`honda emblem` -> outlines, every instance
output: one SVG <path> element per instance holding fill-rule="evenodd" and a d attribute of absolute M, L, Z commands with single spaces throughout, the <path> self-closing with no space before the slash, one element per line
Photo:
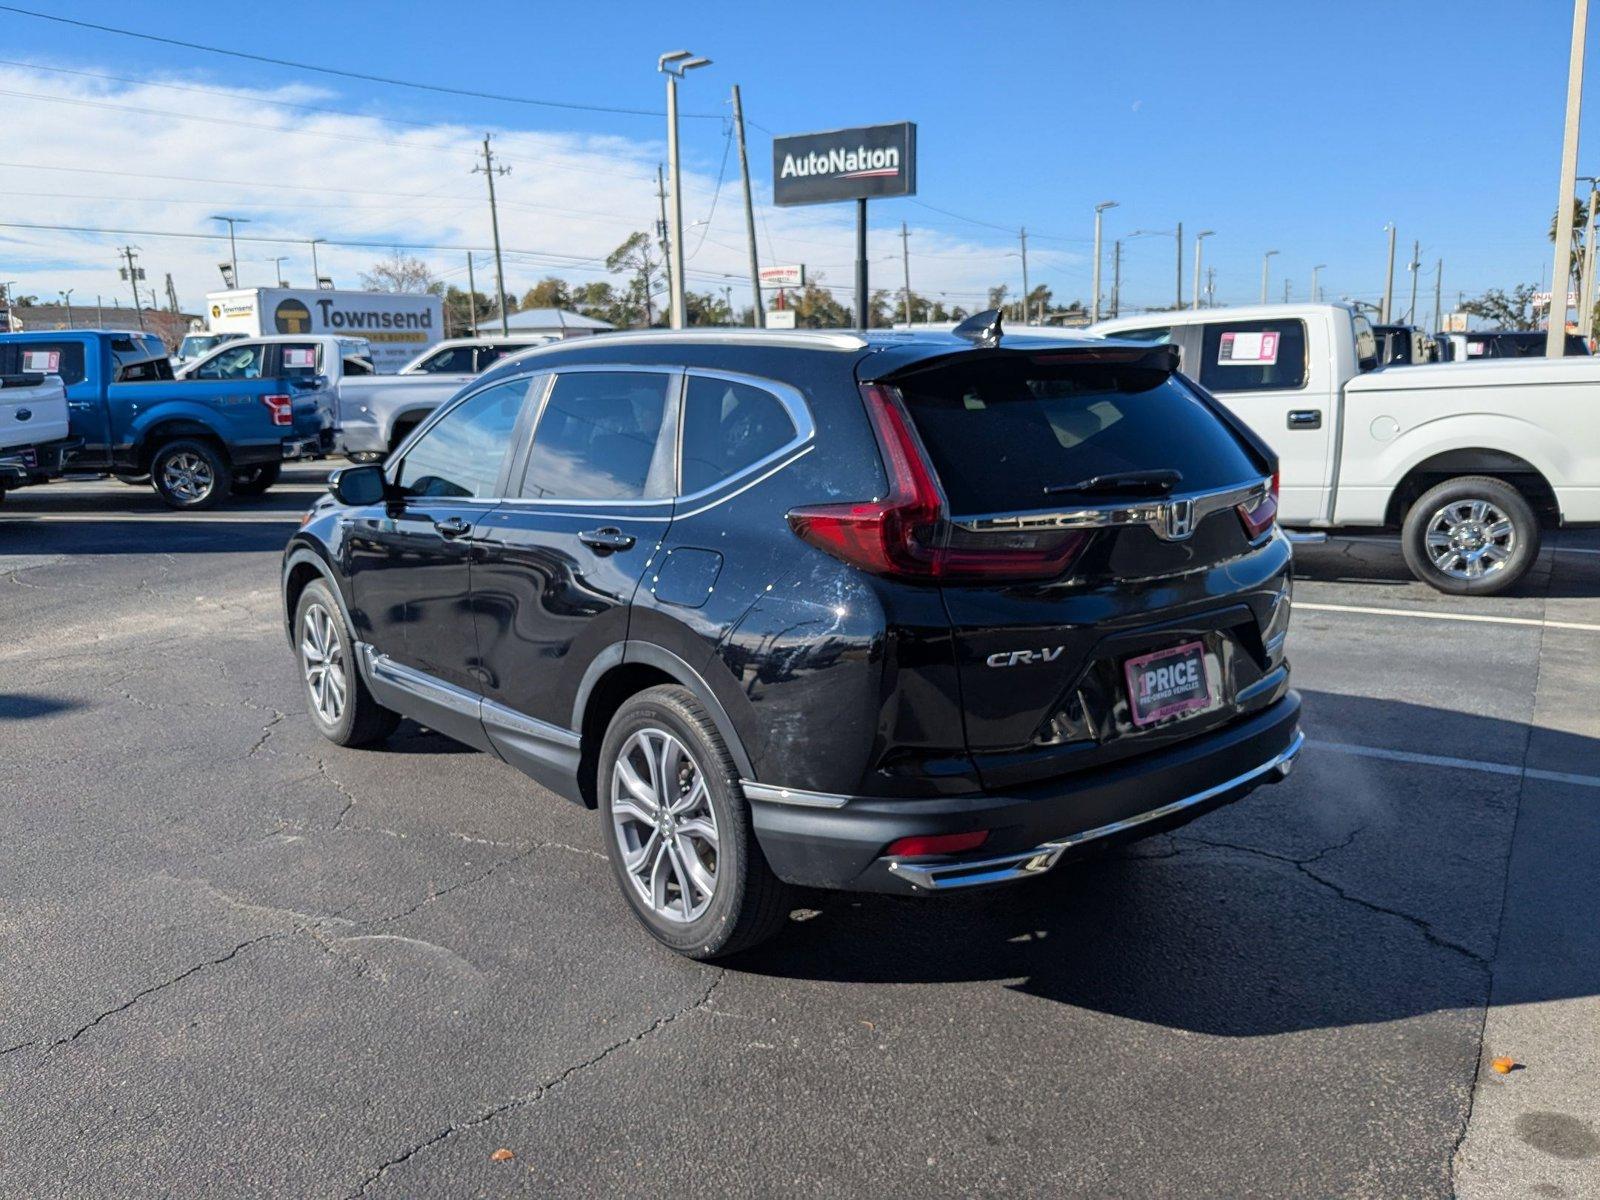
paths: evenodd
<path fill-rule="evenodd" d="M 1163 540 L 1174 541 L 1187 539 L 1193 533 L 1194 521 L 1194 501 L 1190 499 L 1179 499 L 1163 504 L 1161 511 L 1161 527 L 1156 531 Z"/>

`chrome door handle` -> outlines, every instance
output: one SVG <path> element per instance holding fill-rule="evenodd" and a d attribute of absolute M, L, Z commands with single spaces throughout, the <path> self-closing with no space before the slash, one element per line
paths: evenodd
<path fill-rule="evenodd" d="M 579 533 L 578 538 L 583 544 L 602 553 L 607 553 L 629 549 L 635 545 L 636 538 L 623 532 L 615 527 L 607 527 Z"/>
<path fill-rule="evenodd" d="M 1304 429 L 1311 430 L 1320 429 L 1322 422 L 1322 410 L 1290 410 L 1287 415 L 1287 428 L 1292 429 Z"/>
<path fill-rule="evenodd" d="M 443 521 L 434 522 L 435 529 L 443 536 L 451 539 L 459 537 L 470 531 L 471 526 L 462 517 L 450 517 Z"/>

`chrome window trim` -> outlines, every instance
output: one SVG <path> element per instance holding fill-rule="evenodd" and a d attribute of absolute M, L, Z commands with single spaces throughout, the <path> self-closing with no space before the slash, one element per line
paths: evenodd
<path fill-rule="evenodd" d="M 1249 484 L 1213 490 L 1169 495 L 1132 504 L 1089 505 L 1068 510 L 1014 513 L 991 513 L 951 517 L 952 523 L 969 532 L 1050 529 L 1092 529 L 1132 525 L 1146 525 L 1159 532 L 1164 527 L 1165 513 L 1174 502 L 1192 502 L 1194 525 L 1215 512 L 1259 499 L 1267 494 L 1271 480 L 1264 477 Z"/>

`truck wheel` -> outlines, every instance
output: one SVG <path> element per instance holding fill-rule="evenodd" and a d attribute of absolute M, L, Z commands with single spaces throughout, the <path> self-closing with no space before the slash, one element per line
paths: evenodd
<path fill-rule="evenodd" d="M 748 803 L 743 797 L 736 768 L 721 737 L 702 705 L 685 688 L 672 685 L 649 688 L 625 702 L 612 720 L 600 749 L 597 785 L 602 832 L 619 885 L 635 915 L 653 936 L 676 952 L 701 960 L 729 955 L 765 940 L 782 926 L 790 909 L 791 890 L 772 873 L 755 837 Z"/>
<path fill-rule="evenodd" d="M 397 727 L 399 714 L 378 704 L 367 687 L 354 657 L 355 643 L 327 583 L 318 578 L 306 586 L 297 603 L 294 624 L 296 642 L 310 717 L 317 730 L 327 739 L 343 747 L 364 746 L 384 739 Z"/>
<path fill-rule="evenodd" d="M 269 463 L 237 469 L 233 475 L 232 489 L 235 494 L 245 496 L 258 496 L 263 494 L 279 480 L 282 468 L 281 463 Z"/>
<path fill-rule="evenodd" d="M 1449 480 L 1425 492 L 1409 509 L 1402 530 L 1402 550 L 1408 566 L 1418 579 L 1445 593 L 1467 595 L 1493 595 L 1514 586 L 1536 561 L 1542 536 L 1536 515 L 1524 497 L 1506 482 L 1492 477 L 1469 476 Z"/>
<path fill-rule="evenodd" d="M 151 461 L 151 482 L 163 501 L 171 508 L 181 510 L 202 510 L 211 508 L 227 498 L 231 489 L 232 473 L 219 452 L 205 441 L 183 439 L 165 444 L 157 450 Z"/>

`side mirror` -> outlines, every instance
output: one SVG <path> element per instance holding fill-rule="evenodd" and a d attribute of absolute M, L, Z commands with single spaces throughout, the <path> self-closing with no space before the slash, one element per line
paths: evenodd
<path fill-rule="evenodd" d="M 387 486 L 382 465 L 364 464 L 337 469 L 330 473 L 328 480 L 328 491 L 340 504 L 350 507 L 363 507 L 381 502 L 386 496 Z"/>

